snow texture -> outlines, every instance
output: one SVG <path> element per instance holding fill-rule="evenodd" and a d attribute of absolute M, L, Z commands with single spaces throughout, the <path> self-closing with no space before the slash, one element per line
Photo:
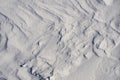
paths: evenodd
<path fill-rule="evenodd" d="M 0 0 L 0 80 L 120 80 L 120 0 Z"/>

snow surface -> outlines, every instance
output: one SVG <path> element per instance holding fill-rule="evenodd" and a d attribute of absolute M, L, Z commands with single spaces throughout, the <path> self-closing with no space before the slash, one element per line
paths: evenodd
<path fill-rule="evenodd" d="M 0 80 L 120 80 L 120 0 L 0 0 Z"/>

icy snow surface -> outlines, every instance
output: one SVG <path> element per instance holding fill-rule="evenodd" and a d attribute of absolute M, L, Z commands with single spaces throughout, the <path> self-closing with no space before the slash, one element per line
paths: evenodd
<path fill-rule="evenodd" d="M 0 80 L 120 80 L 120 0 L 0 0 Z"/>

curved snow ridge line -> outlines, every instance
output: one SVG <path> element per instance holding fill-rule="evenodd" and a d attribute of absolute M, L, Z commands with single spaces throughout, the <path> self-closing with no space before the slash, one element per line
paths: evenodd
<path fill-rule="evenodd" d="M 0 52 L 6 49 L 7 49 L 7 43 L 8 39 L 6 35 L 1 32 L 0 35 L 0 40 L 1 38 L 0 43 Z"/>

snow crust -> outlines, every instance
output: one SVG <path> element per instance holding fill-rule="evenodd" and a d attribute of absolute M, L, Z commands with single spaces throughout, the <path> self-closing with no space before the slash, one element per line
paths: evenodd
<path fill-rule="evenodd" d="M 120 0 L 0 0 L 0 80 L 120 80 Z"/>

